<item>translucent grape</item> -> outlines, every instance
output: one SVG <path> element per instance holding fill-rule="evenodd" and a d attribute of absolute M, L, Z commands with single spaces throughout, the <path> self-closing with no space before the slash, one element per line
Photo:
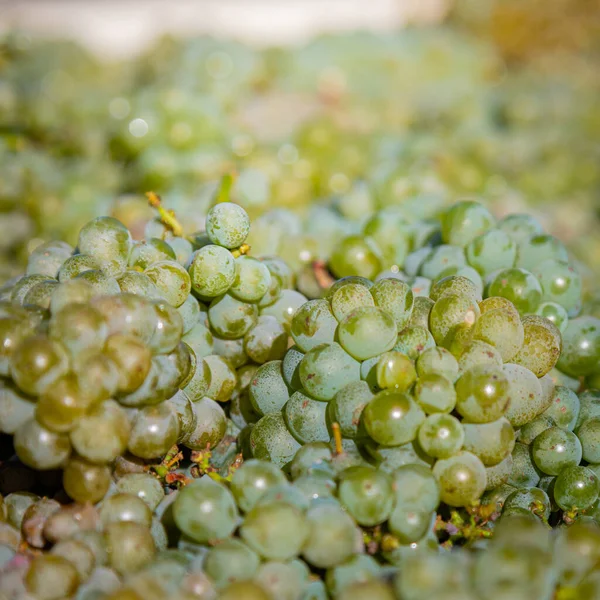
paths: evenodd
<path fill-rule="evenodd" d="M 226 248 L 236 248 L 242 245 L 246 239 L 250 231 L 250 220 L 245 210 L 239 205 L 229 202 L 222 202 L 213 206 L 208 212 L 206 218 L 206 233 L 212 242 Z"/>
<path fill-rule="evenodd" d="M 566 511 L 581 510 L 587 510 L 595 503 L 600 493 L 600 481 L 595 473 L 591 469 L 580 466 L 574 466 L 565 469 L 559 474 L 555 481 L 554 490 L 554 499 L 560 508 Z"/>
<path fill-rule="evenodd" d="M 549 475 L 559 475 L 562 470 L 566 468 L 579 465 L 582 457 L 582 447 L 580 442 L 576 435 L 570 431 L 556 427 L 552 427 L 541 433 L 534 441 L 532 447 L 532 457 L 535 464 L 541 471 Z"/>
<path fill-rule="evenodd" d="M 375 559 L 369 555 L 360 554 L 351 557 L 343 563 L 327 571 L 326 576 L 327 587 L 336 598 L 345 588 L 353 588 L 355 585 L 369 581 L 376 580 L 380 574 L 381 568 Z"/>
<path fill-rule="evenodd" d="M 456 384 L 457 410 L 464 418 L 474 423 L 484 423 L 493 421 L 499 418 L 506 412 L 510 405 L 509 382 L 501 368 L 490 365 L 481 365 L 473 368 L 462 375 Z"/>
<path fill-rule="evenodd" d="M 483 234 L 494 226 L 495 220 L 493 216 L 483 205 L 478 202 L 470 200 L 465 200 L 455 204 L 447 210 L 442 219 L 442 236 L 445 243 L 460 245 L 466 245 L 479 235 Z"/>
<path fill-rule="evenodd" d="M 203 450 L 207 448 L 214 448 L 219 444 L 226 434 L 227 420 L 224 412 L 220 405 L 210 398 L 203 398 L 200 400 L 192 403 L 192 410 L 194 417 L 194 426 L 190 430 L 188 434 L 183 441 L 183 445 L 193 450 Z"/>
<path fill-rule="evenodd" d="M 433 251 L 423 262 L 420 269 L 420 275 L 431 280 L 443 277 L 445 272 L 450 269 L 456 269 L 465 266 L 466 262 L 463 248 L 456 245 L 449 245 L 444 244 L 435 247 Z"/>
<path fill-rule="evenodd" d="M 92 400 L 81 391 L 77 377 L 71 373 L 56 380 L 40 397 L 36 406 L 36 418 L 41 425 L 54 432 L 63 433 L 70 431 L 74 427 L 90 406 Z"/>
<path fill-rule="evenodd" d="M 349 383 L 339 390 L 334 397 L 328 404 L 328 412 L 331 422 L 338 422 L 342 436 L 348 438 L 353 439 L 357 437 L 359 433 L 360 418 L 365 406 L 371 401 L 373 395 L 367 383 L 363 381 L 358 381 Z"/>
<path fill-rule="evenodd" d="M 143 382 L 150 370 L 152 356 L 149 348 L 145 345 L 137 338 L 130 335 L 122 334 L 113 334 L 107 340 L 104 349 L 104 354 L 117 365 L 119 375 L 118 386 L 119 391 L 123 393 L 130 393 L 136 390 Z"/>
<path fill-rule="evenodd" d="M 364 360 L 378 355 L 392 349 L 396 341 L 397 329 L 393 318 L 389 313 L 376 307 L 361 307 L 349 314 L 339 325 L 338 334 L 339 343 L 349 354 L 358 360 Z"/>
<path fill-rule="evenodd" d="M 414 302 L 414 297 L 410 286 L 406 283 L 397 279 L 391 278 L 385 278 L 378 281 L 374 284 L 370 291 L 375 303 L 375 305 L 392 315 L 396 323 L 398 332 L 406 327 L 411 316 Z"/>
<path fill-rule="evenodd" d="M 434 304 L 433 300 L 426 296 L 418 296 L 414 298 L 413 308 L 409 319 L 407 325 L 412 327 L 416 326 L 428 328 L 429 324 L 429 318 L 431 310 Z"/>
<path fill-rule="evenodd" d="M 287 481 L 281 470 L 271 463 L 251 459 L 244 462 L 240 468 L 235 471 L 231 481 L 231 490 L 236 501 L 241 510 L 246 512 L 253 508 L 260 499 L 271 489 L 287 483 Z"/>
<path fill-rule="evenodd" d="M 454 408 L 456 404 L 456 393 L 453 385 L 448 379 L 441 375 L 433 374 L 420 376 L 415 386 L 414 393 L 414 398 L 426 414 L 441 413 L 450 413 Z"/>
<path fill-rule="evenodd" d="M 417 376 L 413 362 L 404 354 L 398 351 L 386 352 L 379 357 L 376 367 L 376 376 L 378 386 L 382 389 L 392 389 L 400 392 L 404 392 L 410 389 L 416 380 Z"/>
<path fill-rule="evenodd" d="M 516 363 L 526 367 L 538 377 L 542 377 L 554 367 L 560 356 L 562 345 L 561 334 L 557 327 L 549 320 L 537 315 L 528 315 L 523 318 L 524 342 L 521 348 L 512 360 Z"/>
<path fill-rule="evenodd" d="M 173 306 L 177 308 L 183 304 L 191 290 L 191 283 L 190 276 L 186 270 L 178 263 L 174 261 L 160 261 L 150 265 L 144 272 L 154 283 L 162 296 Z"/>
<path fill-rule="evenodd" d="M 573 377 L 586 376 L 598 371 L 600 363 L 600 320 L 591 316 L 583 316 L 570 320 L 562 335 L 563 343 L 563 350 L 557 365 L 560 370 Z"/>
<path fill-rule="evenodd" d="M 418 438 L 420 446 L 422 447 L 424 452 L 433 458 L 447 458 L 459 452 L 463 446 L 465 435 L 464 429 L 460 422 L 454 417 L 448 414 L 438 413 L 428 416 L 419 428 Z"/>
<path fill-rule="evenodd" d="M 99 263 L 91 256 L 83 254 L 76 254 L 65 259 L 58 269 L 57 279 L 62 283 L 75 277 L 86 270 L 95 270 L 100 267 Z"/>
<path fill-rule="evenodd" d="M 458 378 L 458 364 L 456 359 L 449 351 L 444 348 L 438 347 L 425 349 L 419 356 L 416 362 L 416 367 L 419 377 L 423 377 L 429 375 L 440 375 L 453 382 Z"/>
<path fill-rule="evenodd" d="M 381 263 L 379 258 L 372 248 L 368 241 L 360 235 L 351 235 L 341 240 L 336 246 L 331 255 L 329 265 L 334 275 L 338 278 L 350 276 L 358 276 L 373 279 L 381 270 Z"/>
<path fill-rule="evenodd" d="M 542 300 L 542 289 L 540 284 L 536 277 L 529 271 L 522 268 L 509 268 L 498 272 L 490 284 L 488 290 L 488 296 L 501 296 L 511 301 L 520 313 L 534 313 L 538 307 Z"/>
<path fill-rule="evenodd" d="M 452 338 L 459 326 L 464 325 L 471 328 L 476 322 L 480 314 L 479 306 L 470 297 L 465 295 L 461 296 L 449 294 L 440 298 L 434 305 L 431 310 L 430 317 L 430 326 L 431 332 L 437 344 L 448 348 L 452 341 Z"/>
<path fill-rule="evenodd" d="M 242 337 L 256 324 L 258 316 L 258 310 L 255 304 L 248 303 L 239 301 L 228 293 L 213 300 L 210 305 L 208 311 L 208 316 L 211 327 L 219 337 L 227 339 L 234 339 Z"/>
<path fill-rule="evenodd" d="M 412 360 L 416 360 L 421 353 L 428 349 L 435 347 L 435 340 L 427 328 L 417 326 L 415 327 L 408 327 L 401 331 L 398 335 L 394 349 L 407 355 Z"/>
<path fill-rule="evenodd" d="M 518 243 L 525 241 L 532 236 L 543 233 L 543 227 L 532 215 L 516 213 L 508 215 L 499 221 L 497 226 L 500 230 L 504 231 L 513 239 Z"/>
<path fill-rule="evenodd" d="M 451 506 L 467 506 L 477 501 L 485 491 L 486 485 L 486 470 L 480 459 L 470 452 L 463 451 L 447 459 L 438 460 L 434 466 L 433 472 L 438 481 L 440 486 L 441 500 Z"/>
<path fill-rule="evenodd" d="M 79 584 L 79 577 L 75 566 L 68 560 L 60 556 L 47 554 L 36 557 L 32 562 L 25 576 L 25 582 L 27 590 L 42 600 L 59 600 L 64 597 L 68 597 L 75 593 Z"/>
<path fill-rule="evenodd" d="M 427 535 L 428 531 L 432 528 L 434 513 L 425 511 L 419 505 L 411 506 L 407 506 L 399 505 L 392 512 L 389 519 L 388 524 L 390 530 L 401 544 L 411 544 L 417 542 Z"/>
<path fill-rule="evenodd" d="M 485 466 L 493 466 L 498 464 L 511 454 L 514 448 L 515 442 L 515 432 L 509 421 L 506 418 L 503 417 L 490 423 L 482 424 L 477 424 L 463 423 L 464 435 L 463 449 L 479 457 Z"/>
<path fill-rule="evenodd" d="M 527 444 L 531 444 L 540 433 L 556 425 L 555 420 L 544 413 L 522 426 L 519 430 L 518 437 L 520 443 Z"/>
<path fill-rule="evenodd" d="M 299 373 L 299 366 L 304 354 L 295 346 L 290 347 L 283 358 L 282 365 L 282 372 L 285 382 L 289 388 L 295 391 L 300 390 L 302 386 Z"/>
<path fill-rule="evenodd" d="M 71 446 L 67 434 L 55 433 L 46 429 L 32 418 L 22 424 L 15 432 L 13 439 L 14 448 L 19 459 L 26 465 L 39 471 L 55 469 L 63 465 L 71 453 Z"/>
<path fill-rule="evenodd" d="M 239 300 L 247 302 L 257 302 L 266 294 L 270 287 L 271 283 L 271 275 L 269 270 L 264 263 L 254 258 L 246 256 L 241 256 L 235 260 L 235 273 L 234 280 L 228 291 Z"/>
<path fill-rule="evenodd" d="M 128 445 L 128 450 L 135 456 L 146 459 L 156 458 L 163 455 L 176 443 L 179 436 L 179 423 L 177 415 L 173 408 L 165 402 L 154 406 L 145 407 L 138 410 L 133 419 Z"/>
<path fill-rule="evenodd" d="M 148 238 L 134 243 L 131 249 L 128 262 L 128 267 L 136 267 L 142 270 L 146 269 L 151 264 L 167 260 L 176 260 L 175 254 L 171 246 L 163 240 L 158 238 Z"/>
<path fill-rule="evenodd" d="M 226 293 L 233 283 L 235 276 L 235 262 L 231 253 L 226 249 L 216 245 L 207 245 L 196 251 L 192 256 L 188 271 L 192 289 L 202 297 L 213 298 Z"/>
<path fill-rule="evenodd" d="M 118 274 L 126 268 L 132 245 L 132 239 L 129 230 L 116 219 L 109 217 L 99 217 L 87 223 L 80 231 L 77 247 L 80 253 L 88 255 L 95 259 L 104 271 L 109 275 Z"/>
<path fill-rule="evenodd" d="M 341 321 L 354 310 L 363 306 L 374 306 L 375 302 L 368 288 L 359 283 L 350 283 L 337 289 L 330 297 L 331 308 L 336 320 Z"/>
<path fill-rule="evenodd" d="M 539 305 L 536 311 L 536 314 L 549 320 L 558 328 L 561 333 L 563 333 L 567 326 L 568 322 L 568 316 L 567 312 L 563 307 L 563 306 L 554 302 L 544 302 Z"/>
<path fill-rule="evenodd" d="M 508 483 L 516 487 L 532 487 L 538 484 L 542 474 L 534 462 L 532 456 L 530 446 L 517 442 L 512 452 L 513 462 L 513 467 Z"/>
<path fill-rule="evenodd" d="M 568 254 L 563 244 L 557 239 L 550 235 L 540 233 L 519 241 L 519 248 L 517 260 L 517 266 L 531 270 L 535 268 L 545 261 L 551 259 L 568 262 Z"/>

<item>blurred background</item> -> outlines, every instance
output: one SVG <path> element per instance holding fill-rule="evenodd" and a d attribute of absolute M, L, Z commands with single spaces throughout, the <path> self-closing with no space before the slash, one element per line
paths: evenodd
<path fill-rule="evenodd" d="M 414 203 L 415 218 L 433 215 L 449 202 L 465 196 L 478 196 L 498 213 L 529 211 L 539 217 L 550 232 L 566 241 L 585 272 L 589 297 L 596 298 L 600 271 L 600 59 L 600 4 L 595 0 L 319 0 L 0 0 L 0 282 L 20 271 L 26 254 L 39 242 L 58 237 L 73 242 L 81 225 L 97 214 L 114 214 L 135 230 L 151 215 L 143 195 L 148 189 L 160 193 L 192 231 L 199 228 L 222 174 L 236 172 L 231 198 L 245 206 L 254 218 L 282 208 L 299 214 L 305 224 L 282 254 L 293 263 L 318 258 L 373 210 L 403 202 Z"/>

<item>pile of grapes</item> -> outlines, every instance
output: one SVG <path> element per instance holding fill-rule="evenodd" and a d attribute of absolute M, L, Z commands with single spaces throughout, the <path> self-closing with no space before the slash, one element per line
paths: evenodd
<path fill-rule="evenodd" d="M 241 205 L 228 201 L 228 181 L 223 182 L 198 232 L 191 233 L 155 194 L 147 194 L 157 216 L 149 220 L 140 239 L 114 217 L 97 217 L 80 230 L 76 248 L 59 240 L 38 245 L 29 257 L 26 271 L 0 289 L 0 598 L 10 600 L 329 600 L 554 600 L 600 599 L 600 319 L 582 310 L 581 278 L 565 246 L 525 213 L 498 219 L 482 204 L 471 199 L 433 208 L 425 219 L 414 216 L 423 198 L 364 215 L 362 228 L 340 236 L 325 259 L 290 266 L 280 248 L 294 240 L 288 213 L 275 211 L 253 223 Z"/>

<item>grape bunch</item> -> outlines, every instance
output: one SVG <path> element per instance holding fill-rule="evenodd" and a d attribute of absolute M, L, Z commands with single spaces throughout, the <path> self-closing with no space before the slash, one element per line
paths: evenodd
<path fill-rule="evenodd" d="M 598 595 L 600 555 L 600 319 L 583 311 L 580 276 L 565 246 L 526 214 L 497 219 L 482 204 L 468 199 L 445 208 L 433 203 L 417 218 L 410 207 L 382 209 L 368 216 L 359 230 L 341 235 L 319 262 L 289 263 L 277 254 L 285 236 L 286 212 L 260 216 L 256 230 L 244 208 L 217 196 L 199 231 L 190 235 L 154 193 L 148 197 L 159 216 L 149 221 L 140 241 L 114 217 L 99 217 L 81 228 L 76 249 L 61 241 L 40 245 L 30 254 L 26 273 L 2 287 L 0 305 L 0 428 L 6 461 L 0 469 L 0 591 L 10 598 L 132 600 L 162 598 L 304 600 L 371 598 L 419 600 L 431 597 L 499 600 L 504 597 L 549 600 L 558 592 L 582 600 Z"/>

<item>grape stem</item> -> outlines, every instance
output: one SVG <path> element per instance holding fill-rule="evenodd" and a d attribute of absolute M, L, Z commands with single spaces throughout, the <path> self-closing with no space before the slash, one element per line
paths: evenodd
<path fill-rule="evenodd" d="M 161 221 L 176 237 L 184 237 L 184 231 L 182 226 L 176 217 L 173 211 L 165 209 L 162 205 L 162 201 L 159 195 L 152 191 L 146 193 L 150 206 L 158 211 Z"/>
<path fill-rule="evenodd" d="M 233 186 L 237 178 L 237 173 L 233 171 L 223 175 L 221 179 L 220 183 L 215 195 L 215 203 L 230 202 L 230 193 Z"/>
<path fill-rule="evenodd" d="M 339 423 L 335 422 L 332 424 L 332 428 L 335 445 L 335 451 L 336 455 L 340 455 L 344 453 L 342 442 L 342 438 L 341 431 Z"/>

